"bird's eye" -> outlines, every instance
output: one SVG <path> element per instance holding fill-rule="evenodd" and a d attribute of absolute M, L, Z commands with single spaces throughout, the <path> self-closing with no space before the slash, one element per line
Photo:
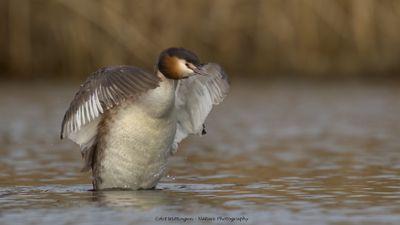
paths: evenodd
<path fill-rule="evenodd" d="M 185 63 L 185 66 L 189 68 L 190 68 L 190 67 L 189 63 Z"/>

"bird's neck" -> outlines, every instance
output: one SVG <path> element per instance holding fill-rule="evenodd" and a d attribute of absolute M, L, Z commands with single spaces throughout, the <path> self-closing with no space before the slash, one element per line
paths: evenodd
<path fill-rule="evenodd" d="M 158 70 L 157 70 L 156 74 L 161 80 L 161 82 L 166 83 L 170 84 L 168 85 L 173 85 L 174 89 L 176 89 L 178 82 L 178 80 L 170 79 L 168 78 L 162 73 Z"/>

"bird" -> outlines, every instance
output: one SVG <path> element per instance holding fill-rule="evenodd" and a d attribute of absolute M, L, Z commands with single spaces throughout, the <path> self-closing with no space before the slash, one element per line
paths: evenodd
<path fill-rule="evenodd" d="M 93 190 L 127 189 L 131 190 L 154 189 L 162 177 L 166 175 L 168 159 L 176 153 L 180 142 L 190 135 L 202 135 L 206 134 L 205 121 L 214 105 L 221 103 L 228 94 L 230 87 L 229 77 L 218 63 L 201 63 L 197 55 L 184 48 L 171 47 L 164 50 L 160 53 L 153 74 L 138 67 L 126 65 L 115 65 L 101 68 L 89 75 L 85 82 L 81 84 L 64 116 L 62 121 L 60 139 L 68 138 L 79 145 L 84 163 L 82 171 L 91 172 Z"/>

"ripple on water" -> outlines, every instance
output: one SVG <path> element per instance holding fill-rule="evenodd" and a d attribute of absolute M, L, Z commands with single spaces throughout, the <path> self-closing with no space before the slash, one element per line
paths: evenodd
<path fill-rule="evenodd" d="M 79 172 L 82 165 L 77 146 L 67 141 L 59 141 L 58 136 L 60 120 L 75 88 L 62 85 L 0 85 L 0 96 L 14 96 L 11 102 L 9 98 L 0 97 L 0 105 L 8 105 L 0 109 L 0 224 L 109 224 L 116 221 L 120 224 L 155 224 L 155 216 L 183 216 L 196 218 L 202 215 L 215 216 L 246 216 L 250 221 L 244 224 L 263 224 L 267 221 L 273 224 L 397 224 L 400 219 L 400 156 L 398 152 L 400 144 L 400 110 L 398 85 L 362 84 L 298 84 L 288 83 L 252 84 L 239 81 L 226 101 L 215 109 L 207 121 L 208 135 L 201 137 L 193 137 L 181 144 L 179 152 L 171 159 L 169 175 L 161 181 L 156 190 L 144 191 L 91 191 L 89 175 Z"/>

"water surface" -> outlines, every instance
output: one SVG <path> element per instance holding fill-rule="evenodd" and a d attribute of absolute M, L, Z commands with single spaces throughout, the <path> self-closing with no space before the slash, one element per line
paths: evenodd
<path fill-rule="evenodd" d="M 0 224 L 217 224 L 400 224 L 400 83 L 345 83 L 275 82 L 262 84 L 234 81 L 232 91 L 227 100 L 213 111 L 207 122 L 207 135 L 203 137 L 192 137 L 181 144 L 179 152 L 170 161 L 169 175 L 161 181 L 156 190 L 132 191 L 91 192 L 89 174 L 79 172 L 82 164 L 77 146 L 70 142 L 58 140 L 61 119 L 77 86 L 69 84 L 31 84 L 1 83 L 0 89 Z"/>

